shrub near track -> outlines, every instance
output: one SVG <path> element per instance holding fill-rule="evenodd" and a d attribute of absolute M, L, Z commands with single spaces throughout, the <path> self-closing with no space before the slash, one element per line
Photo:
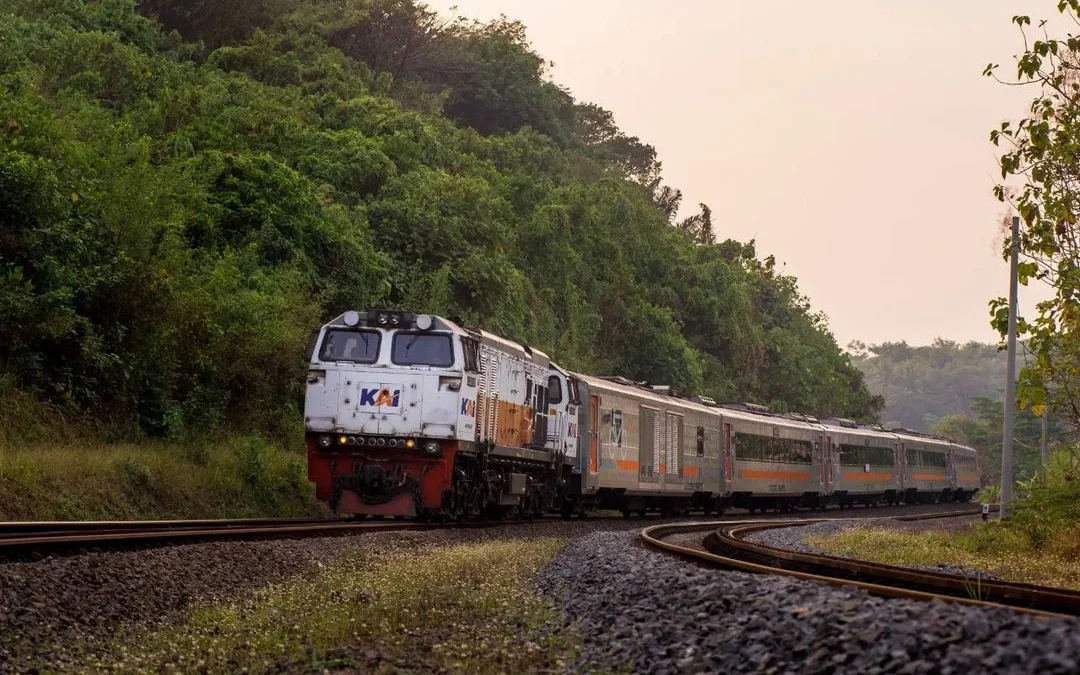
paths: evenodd
<path fill-rule="evenodd" d="M 400 550 L 372 555 L 358 547 L 314 575 L 272 585 L 234 599 L 208 604 L 193 611 L 185 622 L 169 628 L 132 634 L 117 640 L 111 659 L 99 665 L 122 672 L 264 672 L 278 668 L 299 672 L 356 668 L 362 672 L 429 671 L 483 673 L 528 672 L 560 668 L 576 646 L 573 637 L 555 631 L 558 621 L 556 606 L 536 594 L 531 584 L 537 570 L 549 562 L 568 541 L 562 537 L 498 540 L 423 548 L 403 546 Z"/>
<path fill-rule="evenodd" d="M 308 480 L 302 456 L 257 438 L 233 437 L 228 439 L 172 445 L 161 443 L 94 445 L 33 445 L 0 451 L 0 520 L 61 520 L 277 517 L 319 517 L 329 514 L 324 505 L 315 500 L 313 486 Z"/>

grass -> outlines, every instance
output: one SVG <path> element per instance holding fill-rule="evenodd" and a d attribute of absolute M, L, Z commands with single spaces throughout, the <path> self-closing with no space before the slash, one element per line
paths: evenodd
<path fill-rule="evenodd" d="M 257 438 L 234 436 L 216 440 L 182 444 L 150 443 L 97 444 L 72 440 L 62 444 L 26 443 L 13 446 L 0 444 L 0 520 L 134 519 L 319 516 L 327 514 L 325 507 L 315 500 L 313 487 L 307 479 L 304 457 L 299 451 L 289 451 Z"/>
<path fill-rule="evenodd" d="M 936 565 L 940 563 L 982 570 L 1005 580 L 1044 585 L 1080 589 L 1080 527 L 1059 533 L 1050 541 L 1036 547 L 1027 535 L 996 523 L 977 524 L 968 531 L 928 531 L 915 533 L 871 526 L 857 526 L 834 535 L 809 537 L 808 544 L 826 553 L 850 556 L 879 563 L 901 565 Z"/>
<path fill-rule="evenodd" d="M 94 665 L 118 672 L 265 672 L 281 665 L 347 672 L 389 672 L 436 669 L 472 673 L 536 672 L 564 667 L 563 658 L 574 650 L 575 640 L 551 628 L 559 623 L 554 604 L 538 596 L 530 585 L 535 573 L 568 542 L 560 537 L 528 540 L 497 540 L 416 550 L 405 548 L 375 553 L 354 549 L 313 576 L 297 578 L 195 609 L 184 623 L 166 628 L 132 633 L 118 639 L 109 662 Z"/>

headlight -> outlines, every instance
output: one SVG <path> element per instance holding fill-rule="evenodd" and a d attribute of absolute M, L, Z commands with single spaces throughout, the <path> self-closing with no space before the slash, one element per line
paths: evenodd
<path fill-rule="evenodd" d="M 318 440 L 318 445 L 323 448 L 329 448 L 332 444 L 333 440 L 331 436 L 320 436 Z"/>
<path fill-rule="evenodd" d="M 423 450 L 428 453 L 431 454 L 438 452 L 439 448 L 438 442 L 434 441 L 426 441 L 423 446 Z"/>
<path fill-rule="evenodd" d="M 406 439 L 404 442 L 405 447 L 408 449 L 413 449 L 415 446 L 415 441 L 412 439 Z"/>

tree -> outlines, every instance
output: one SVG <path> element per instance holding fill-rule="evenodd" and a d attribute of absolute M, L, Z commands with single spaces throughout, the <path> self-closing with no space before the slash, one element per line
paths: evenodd
<path fill-rule="evenodd" d="M 943 417 L 933 426 L 932 431 L 975 448 L 977 452 L 984 485 L 996 484 L 1000 479 L 1002 444 L 1003 407 L 1001 400 L 977 395 L 970 401 L 974 413 L 969 415 L 954 414 Z M 1041 420 L 1028 409 L 1018 412 L 1015 427 L 1014 459 L 1015 477 L 1021 481 L 1029 479 L 1037 473 L 1040 463 L 1039 446 L 1041 439 Z M 1048 444 L 1051 449 L 1066 446 L 1076 441 L 1075 428 L 1052 415 L 1048 423 Z"/>
<path fill-rule="evenodd" d="M 1080 153 L 1076 152 L 1080 137 L 1080 37 L 1052 38 L 1045 31 L 1045 22 L 1038 23 L 1039 35 L 1030 40 L 1031 20 L 1029 16 L 1014 16 L 1012 20 L 1021 32 L 1025 49 L 1016 59 L 1016 83 L 1034 87 L 1038 91 L 1026 116 L 1014 124 L 1007 120 L 989 134 L 991 142 L 1005 150 L 999 159 L 1002 182 L 993 188 L 998 199 L 1011 205 L 1024 221 L 1019 246 L 1023 259 L 1017 268 L 1021 285 L 1037 279 L 1053 287 L 1054 297 L 1038 305 L 1036 318 L 1018 320 L 1017 335 L 1027 338 L 1034 360 L 1021 370 L 1018 386 L 1018 403 L 1021 408 L 1044 402 L 1050 390 L 1055 409 L 1067 411 L 1075 421 L 1080 421 L 1080 229 Z M 994 326 L 1004 335 L 1008 326 L 1008 303 L 1003 297 L 990 302 Z M 1057 4 L 1060 14 L 1075 22 L 1080 14 L 1080 0 L 1063 0 Z M 998 64 L 989 64 L 983 74 L 997 78 Z M 1011 245 L 1011 236 L 1006 236 L 1002 253 L 1007 259 Z M 1022 183 L 1017 191 L 1006 186 L 1010 177 Z"/>
<path fill-rule="evenodd" d="M 412 0 L 243 0 L 239 4 L 148 0 L 137 8 L 128 1 L 17 0 L 0 13 L 0 397 L 13 390 L 77 414 L 108 421 L 117 437 L 203 433 L 219 429 L 285 434 L 300 429 L 305 345 L 312 328 L 347 309 L 394 306 L 451 316 L 541 349 L 559 363 L 582 372 L 622 374 L 721 398 L 758 400 L 795 410 L 875 420 L 879 405 L 792 278 L 779 273 L 771 256 L 760 261 L 753 242 L 713 241 L 710 210 L 676 221 L 681 193 L 663 183 L 654 148 L 619 129 L 611 112 L 575 99 L 548 78 L 546 61 L 532 50 L 520 23 L 446 21 Z"/>
<path fill-rule="evenodd" d="M 712 228 L 711 214 L 711 210 L 706 204 L 702 203 L 700 205 L 701 212 L 683 220 L 678 223 L 678 228 L 688 234 L 693 241 L 702 244 L 711 244 L 715 243 L 715 235 Z"/>

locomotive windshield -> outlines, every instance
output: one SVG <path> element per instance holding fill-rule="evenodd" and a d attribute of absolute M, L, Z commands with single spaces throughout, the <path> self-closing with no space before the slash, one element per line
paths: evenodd
<path fill-rule="evenodd" d="M 370 330 L 331 329 L 326 332 L 319 358 L 323 361 L 345 361 L 364 364 L 374 363 L 378 357 L 381 336 L 379 332 Z"/>
<path fill-rule="evenodd" d="M 448 367 L 454 364 L 451 336 L 447 334 L 399 332 L 394 335 L 392 346 L 392 361 L 395 365 L 414 366 Z"/>

